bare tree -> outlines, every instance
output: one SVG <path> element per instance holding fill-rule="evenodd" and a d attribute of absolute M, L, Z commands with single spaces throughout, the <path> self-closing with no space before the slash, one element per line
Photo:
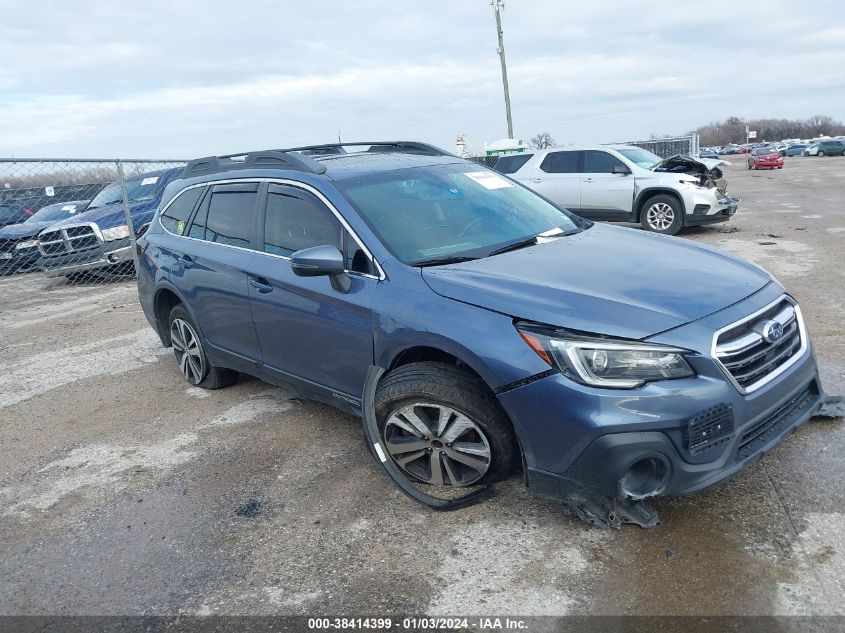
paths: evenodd
<path fill-rule="evenodd" d="M 545 149 L 556 145 L 555 139 L 547 132 L 541 132 L 529 140 L 528 143 L 529 147 L 535 149 Z"/>
<path fill-rule="evenodd" d="M 700 136 L 700 142 L 702 146 L 715 145 L 724 145 L 728 143 L 745 143 L 745 129 L 746 123 L 751 130 L 757 131 L 757 140 L 775 141 L 788 138 L 812 138 L 821 135 L 839 135 L 845 133 L 845 125 L 829 116 L 821 115 L 816 115 L 804 120 L 774 119 L 753 119 L 746 121 L 734 116 L 730 117 L 724 121 L 710 123 L 695 130 Z"/>

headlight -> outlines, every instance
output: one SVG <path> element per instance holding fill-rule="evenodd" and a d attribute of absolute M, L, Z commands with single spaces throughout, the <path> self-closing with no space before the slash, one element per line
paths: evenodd
<path fill-rule="evenodd" d="M 528 345 L 544 360 L 570 378 L 581 383 L 599 387 L 630 389 L 642 386 L 645 382 L 693 377 L 695 373 L 683 357 L 687 350 L 665 346 L 630 341 L 584 337 L 560 331 L 545 332 L 528 327 L 518 326 L 519 333 Z"/>
<path fill-rule="evenodd" d="M 32 240 L 29 240 L 20 242 L 15 246 L 15 250 L 21 250 L 30 248 L 34 248 L 38 246 L 39 242 L 36 238 Z"/>
<path fill-rule="evenodd" d="M 105 241 L 109 241 L 124 238 L 129 236 L 129 227 L 126 225 L 121 225 L 123 226 L 114 227 L 102 230 L 102 236 Z"/>

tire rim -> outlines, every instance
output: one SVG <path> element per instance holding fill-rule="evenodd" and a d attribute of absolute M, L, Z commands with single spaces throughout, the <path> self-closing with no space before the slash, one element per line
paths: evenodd
<path fill-rule="evenodd" d="M 171 323 L 170 334 L 172 344 L 179 368 L 186 380 L 193 385 L 199 384 L 205 375 L 205 360 L 199 338 L 191 324 L 184 320 L 177 318 Z"/>
<path fill-rule="evenodd" d="M 675 217 L 675 212 L 669 204 L 660 202 L 653 204 L 648 208 L 646 217 L 649 227 L 655 230 L 662 231 L 667 230 L 673 224 Z"/>
<path fill-rule="evenodd" d="M 491 463 L 491 451 L 489 442 L 480 427 L 461 411 L 443 405 L 428 403 L 416 403 L 396 410 L 388 416 L 383 432 L 383 439 L 388 452 L 396 464 L 415 479 L 431 485 L 459 487 L 470 485 L 479 480 L 487 473 Z"/>

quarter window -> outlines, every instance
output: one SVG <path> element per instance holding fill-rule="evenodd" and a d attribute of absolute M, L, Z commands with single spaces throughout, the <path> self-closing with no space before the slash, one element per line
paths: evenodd
<path fill-rule="evenodd" d="M 323 245 L 332 245 L 342 248 L 342 227 L 329 209 L 310 193 L 296 188 L 272 185 L 268 194 L 265 223 L 264 250 L 269 253 L 286 256 L 303 249 Z"/>
<path fill-rule="evenodd" d="M 613 173 L 613 169 L 618 166 L 625 167 L 624 163 L 613 155 L 603 151 L 591 150 L 584 151 L 584 173 Z"/>
<path fill-rule="evenodd" d="M 498 158 L 493 168 L 497 171 L 504 174 L 511 174 L 517 172 L 532 156 L 532 154 L 518 154 L 514 155 L 503 156 Z"/>
<path fill-rule="evenodd" d="M 196 187 L 184 191 L 172 202 L 162 214 L 160 220 L 162 225 L 168 230 L 179 235 L 183 235 L 189 218 L 197 201 L 204 190 L 204 187 Z"/>
<path fill-rule="evenodd" d="M 549 153 L 542 162 L 540 166 L 541 170 L 547 173 L 578 173 L 578 151 L 560 151 Z"/>

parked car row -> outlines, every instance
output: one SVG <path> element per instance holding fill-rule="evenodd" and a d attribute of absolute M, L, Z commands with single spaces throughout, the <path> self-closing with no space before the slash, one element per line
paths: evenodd
<path fill-rule="evenodd" d="M 301 393 L 361 416 L 370 453 L 405 494 L 439 509 L 467 502 L 476 489 L 521 471 L 529 488 L 569 503 L 577 515 L 594 524 L 655 526 L 658 514 L 642 500 L 655 496 L 692 494 L 726 479 L 761 457 L 810 418 L 820 404 L 823 391 L 799 305 L 767 271 L 713 247 L 594 222 L 584 216 L 643 214 L 650 229 L 665 232 L 679 221 L 730 213 L 737 201 L 727 198 L 717 165 L 683 156 L 662 160 L 638 148 L 624 146 L 553 149 L 508 156 L 498 172 L 421 143 L 384 142 L 346 153 L 340 145 L 252 153 L 239 157 L 210 157 L 191 162 L 166 188 L 157 213 L 138 242 L 140 304 L 188 384 L 212 390 L 233 384 L 241 372 L 277 384 L 295 384 Z M 578 215 L 554 203 L 555 198 L 575 205 Z"/>
<path fill-rule="evenodd" d="M 130 243 L 130 230 L 137 236 L 141 235 L 150 222 L 167 184 L 181 173 L 181 167 L 140 174 L 125 181 L 132 223 L 131 227 L 127 224 L 122 190 L 118 182 L 107 185 L 90 201 L 80 200 L 48 205 L 36 211 L 27 208 L 23 221 L 0 228 L 0 274 L 40 269 L 49 277 L 78 274 L 91 271 L 101 274 L 126 274 L 134 271 Z"/>
<path fill-rule="evenodd" d="M 703 157 L 712 153 L 719 155 L 748 154 L 762 148 L 770 149 L 777 152 L 783 157 L 802 156 L 831 156 L 842 155 L 845 150 L 845 138 L 826 138 L 817 140 L 794 140 L 778 142 L 766 142 L 738 145 L 732 144 L 721 147 L 703 148 L 699 155 Z"/>

